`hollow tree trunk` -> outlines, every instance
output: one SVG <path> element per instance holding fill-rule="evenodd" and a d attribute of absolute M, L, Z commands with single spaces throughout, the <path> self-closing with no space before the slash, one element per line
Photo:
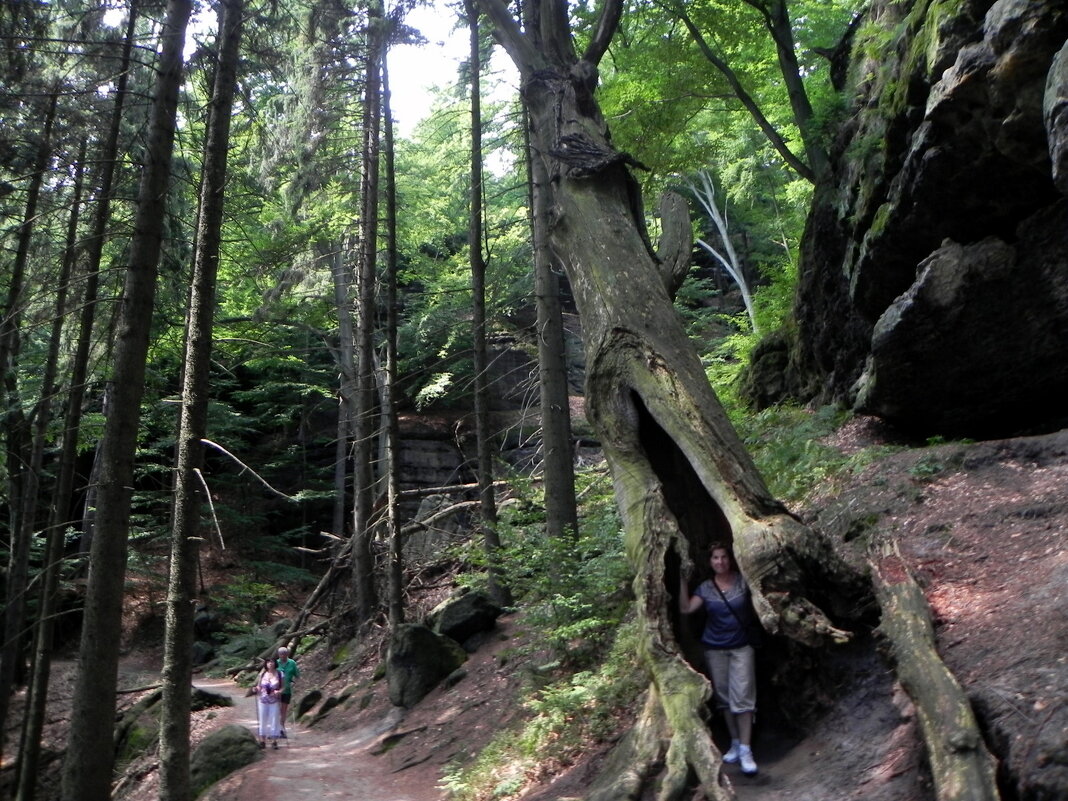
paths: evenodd
<path fill-rule="evenodd" d="M 532 119 L 536 148 L 544 160 L 552 185 L 550 242 L 569 276 L 583 322 L 586 345 L 588 410 L 612 469 L 629 558 L 636 573 L 637 608 L 643 640 L 641 651 L 671 735 L 665 750 L 660 738 L 636 759 L 650 763 L 667 758 L 662 798 L 678 798 L 692 768 L 710 798 L 733 797 L 702 714 L 710 691 L 707 680 L 684 660 L 674 633 L 671 589 L 681 571 L 691 573 L 694 555 L 714 538 L 732 539 L 738 560 L 752 587 L 754 603 L 766 629 L 813 645 L 844 636 L 804 594 L 807 565 L 833 569 L 830 549 L 772 498 L 708 383 L 696 353 L 672 307 L 671 297 L 680 282 L 692 243 L 685 239 L 662 243 L 658 254 L 647 238 L 637 185 L 628 172 L 627 157 L 614 149 L 595 100 L 596 66 L 617 25 L 622 4 L 609 1 L 583 58 L 575 54 L 564 3 L 541 3 L 540 28 L 523 33 L 500 0 L 480 0 L 523 78 L 522 93 Z M 670 219 L 666 230 L 687 230 Z M 678 203 L 664 205 L 669 214 Z"/>

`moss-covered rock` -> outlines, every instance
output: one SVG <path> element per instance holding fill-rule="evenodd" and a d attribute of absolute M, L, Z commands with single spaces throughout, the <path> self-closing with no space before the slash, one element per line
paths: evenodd
<path fill-rule="evenodd" d="M 237 725 L 228 725 L 208 735 L 193 752 L 190 763 L 190 781 L 194 799 L 211 785 L 237 770 L 256 761 L 260 754 L 256 739 L 247 728 Z"/>

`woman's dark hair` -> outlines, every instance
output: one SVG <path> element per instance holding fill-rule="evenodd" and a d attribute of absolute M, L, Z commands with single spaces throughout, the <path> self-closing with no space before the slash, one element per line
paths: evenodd
<path fill-rule="evenodd" d="M 269 657 L 263 660 L 263 670 L 267 670 L 268 664 L 273 664 L 277 668 L 277 659 Z"/>

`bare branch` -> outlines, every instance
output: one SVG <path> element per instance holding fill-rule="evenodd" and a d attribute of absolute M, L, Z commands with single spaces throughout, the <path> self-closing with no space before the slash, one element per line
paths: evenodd
<path fill-rule="evenodd" d="M 595 65 L 599 64 L 609 45 L 618 27 L 622 14 L 622 0 L 606 0 L 604 4 L 591 40 L 583 56 L 583 60 Z"/>
<path fill-rule="evenodd" d="M 274 494 L 289 501 L 297 502 L 297 499 L 282 492 L 274 488 L 254 470 L 225 448 L 219 444 L 205 438 L 201 440 L 204 444 L 214 448 L 229 457 L 243 468 L 242 473 L 248 471 L 270 491 Z"/>
<path fill-rule="evenodd" d="M 223 538 L 221 529 L 209 488 L 201 470 L 195 467 L 193 471 L 198 479 L 203 489 L 213 520 L 220 550 L 225 550 L 226 548 Z"/>
<path fill-rule="evenodd" d="M 499 41 L 522 74 L 529 74 L 544 66 L 542 57 L 521 29 L 509 10 L 501 0 L 476 0 L 479 6 L 490 20 L 493 25 Z"/>

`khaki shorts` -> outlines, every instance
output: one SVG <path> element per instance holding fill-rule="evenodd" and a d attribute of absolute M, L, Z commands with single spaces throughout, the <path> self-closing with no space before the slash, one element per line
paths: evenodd
<path fill-rule="evenodd" d="M 755 711 L 756 689 L 753 647 L 747 645 L 733 649 L 706 649 L 704 653 L 707 667 L 712 680 L 717 709 L 729 709 L 732 713 L 737 714 Z"/>

